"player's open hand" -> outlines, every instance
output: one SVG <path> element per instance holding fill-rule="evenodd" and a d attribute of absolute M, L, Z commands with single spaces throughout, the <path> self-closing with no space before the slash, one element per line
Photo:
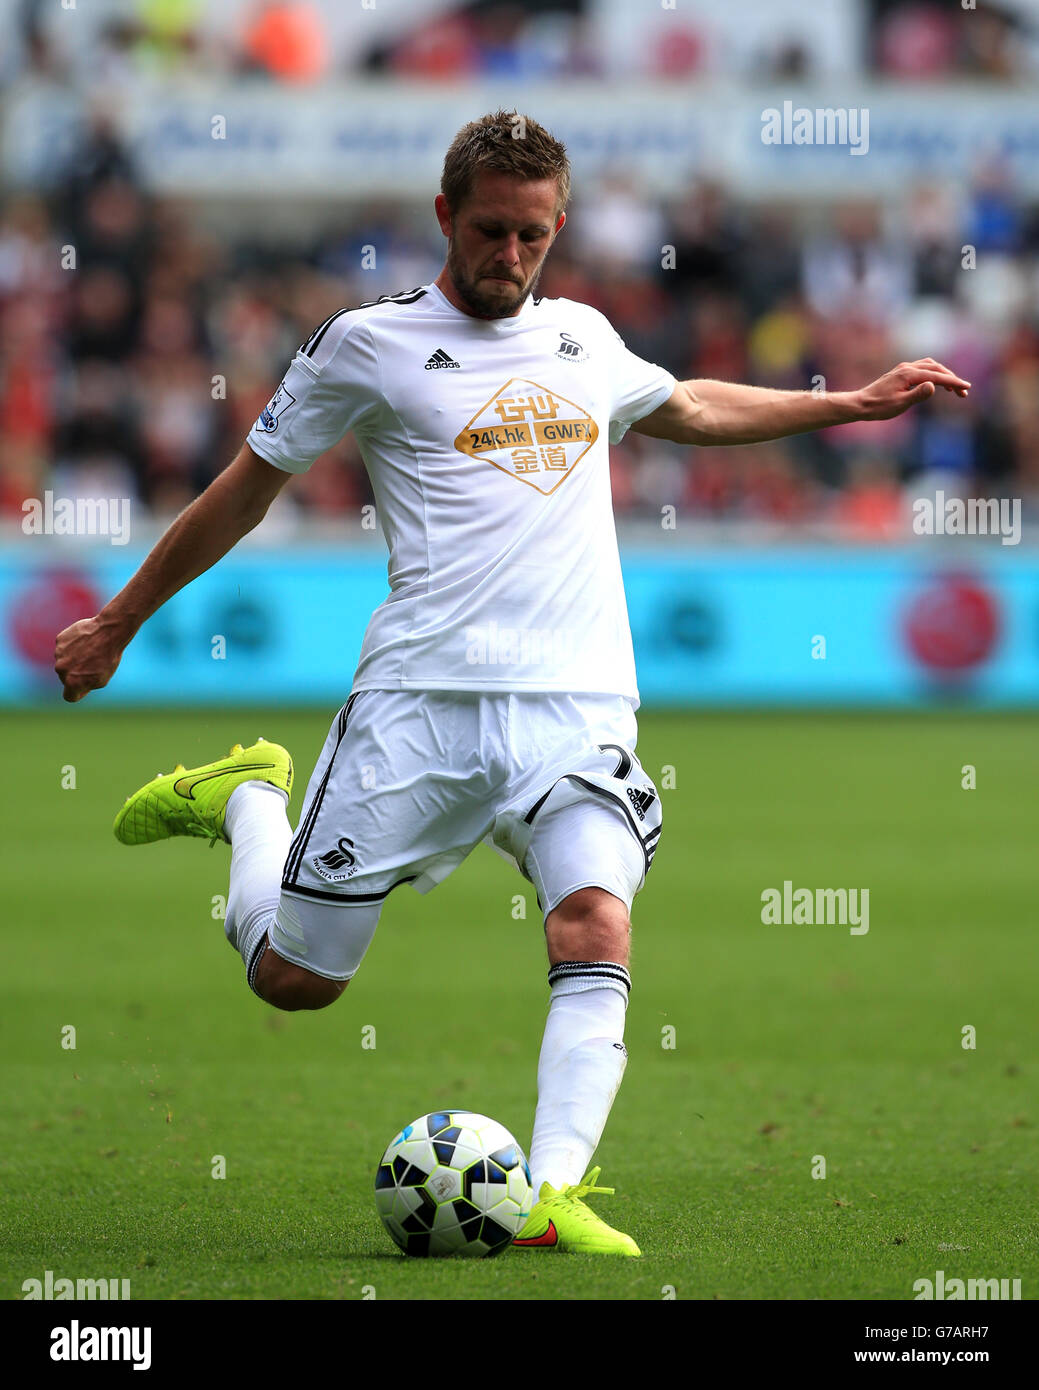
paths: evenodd
<path fill-rule="evenodd" d="M 857 404 L 861 411 L 860 418 L 864 420 L 878 420 L 896 417 L 914 405 L 932 397 L 939 386 L 965 399 L 972 383 L 959 377 L 947 367 L 931 358 L 925 358 L 909 363 L 902 363 L 866 387 L 855 393 Z"/>
<path fill-rule="evenodd" d="M 125 644 L 115 634 L 111 626 L 96 616 L 78 621 L 58 634 L 55 641 L 55 670 L 63 686 L 63 699 L 68 702 L 79 701 L 92 690 L 103 688 L 111 678 L 119 664 Z"/>

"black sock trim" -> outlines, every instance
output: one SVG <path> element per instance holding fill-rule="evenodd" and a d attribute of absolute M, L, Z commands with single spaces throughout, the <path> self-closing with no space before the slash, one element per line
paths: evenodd
<path fill-rule="evenodd" d="M 268 945 L 268 936 L 266 931 L 252 953 L 247 969 L 247 981 L 249 988 L 255 992 L 255 978 L 261 961 Z"/>
<path fill-rule="evenodd" d="M 614 962 L 599 961 L 601 962 L 561 962 L 551 967 L 548 973 L 548 980 L 550 987 L 564 980 L 576 979 L 607 980 L 623 984 L 630 994 L 631 982 L 630 974 L 626 968 Z"/>

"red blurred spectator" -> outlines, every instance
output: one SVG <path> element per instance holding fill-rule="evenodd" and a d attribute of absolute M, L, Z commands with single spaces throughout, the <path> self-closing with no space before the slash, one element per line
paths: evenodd
<path fill-rule="evenodd" d="M 704 70 L 707 65 L 707 46 L 702 34 L 692 29 L 681 27 L 671 27 L 656 43 L 651 53 L 650 70 L 653 75 L 669 78 L 682 78 L 691 76 Z"/>
<path fill-rule="evenodd" d="M 472 25 L 463 15 L 440 17 L 434 22 L 418 28 L 395 48 L 389 60 L 390 69 L 398 76 L 434 80 L 446 80 L 475 73 L 480 68 L 481 54 Z"/>
<path fill-rule="evenodd" d="M 883 455 L 862 457 L 851 464 L 849 485 L 835 497 L 830 518 L 854 538 L 866 541 L 890 541 L 900 539 L 905 532 L 906 509 L 893 462 Z"/>
<path fill-rule="evenodd" d="M 54 395 L 57 375 L 54 346 L 50 337 L 51 326 L 48 316 L 34 296 L 24 295 L 9 302 L 0 320 L 0 418 L 3 422 L 3 435 L 12 443 L 25 444 L 41 450 L 45 448 L 54 425 Z"/>
<path fill-rule="evenodd" d="M 301 0 L 266 0 L 248 22 L 243 38 L 242 51 L 251 64 L 280 81 L 300 83 L 313 81 L 321 77 L 328 67 L 328 46 L 322 16 L 316 7 Z"/>
<path fill-rule="evenodd" d="M 912 3 L 895 10 L 881 20 L 877 31 L 876 48 L 878 67 L 885 75 L 907 78 L 935 78 L 949 75 L 955 68 L 958 43 L 956 16 L 962 13 L 957 5 L 953 15 L 951 5 L 943 8 L 931 3 Z"/>

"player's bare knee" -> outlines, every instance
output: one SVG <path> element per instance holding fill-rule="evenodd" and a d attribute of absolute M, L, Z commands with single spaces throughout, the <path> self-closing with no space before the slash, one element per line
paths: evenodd
<path fill-rule="evenodd" d="M 266 1002 L 283 1011 L 315 1010 L 325 1008 L 336 1000 L 345 989 L 348 981 L 333 980 L 313 973 L 281 957 L 268 947 L 258 967 L 255 983 L 256 991 Z"/>
<path fill-rule="evenodd" d="M 338 999 L 348 982 L 329 980 L 298 969 L 298 973 L 291 977 L 279 979 L 277 983 L 263 987 L 263 996 L 268 1003 L 283 1011 L 319 1010 L 327 1007 Z"/>

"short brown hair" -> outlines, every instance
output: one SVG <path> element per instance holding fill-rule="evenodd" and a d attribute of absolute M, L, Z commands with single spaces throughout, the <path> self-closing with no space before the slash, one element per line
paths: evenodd
<path fill-rule="evenodd" d="M 558 190 L 558 212 L 566 208 L 570 194 L 570 166 L 565 147 L 543 127 L 531 118 L 500 109 L 462 127 L 445 155 L 440 189 L 452 211 L 456 211 L 471 193 L 477 175 L 484 170 L 510 174 L 520 179 L 535 180 L 555 178 Z"/>

